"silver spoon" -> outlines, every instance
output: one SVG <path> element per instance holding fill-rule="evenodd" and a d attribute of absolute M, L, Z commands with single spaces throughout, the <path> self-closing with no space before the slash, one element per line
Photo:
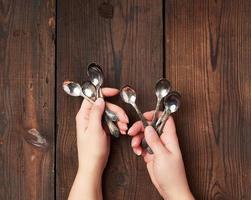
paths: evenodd
<path fill-rule="evenodd" d="M 163 131 L 163 129 L 167 120 L 170 115 L 171 114 L 177 111 L 180 106 L 180 101 L 181 95 L 177 92 L 173 91 L 165 98 L 164 103 L 165 109 L 160 118 L 156 124 L 156 125 L 160 124 L 160 127 L 156 126 L 157 128 L 156 132 L 157 130 L 158 135 L 161 135 Z M 144 139 L 142 141 L 142 147 L 146 149 L 151 155 L 153 152 Z"/>
<path fill-rule="evenodd" d="M 101 85 L 102 87 L 104 77 L 103 72 L 100 66 L 95 64 L 96 63 L 91 63 L 88 67 L 87 73 L 90 80 L 92 84 L 96 87 L 97 92 L 97 97 L 103 97 L 101 89 Z M 106 112 L 106 113 L 111 120 L 116 122 L 117 121 L 119 120 L 115 113 L 109 109 L 107 107 Z"/>
<path fill-rule="evenodd" d="M 120 93 L 121 97 L 124 102 L 132 105 L 136 111 L 139 117 L 142 122 L 144 127 L 147 127 L 148 125 L 148 124 L 145 118 L 142 114 L 140 110 L 138 108 L 136 104 L 136 93 L 131 87 L 127 85 L 122 88 Z M 151 154 L 153 153 L 151 149 L 148 145 L 145 139 L 144 137 L 141 143 L 141 146 L 145 149 Z"/>
<path fill-rule="evenodd" d="M 103 72 L 100 66 L 96 65 L 95 63 L 91 63 L 88 67 L 87 74 L 89 78 L 93 85 L 95 85 L 95 86 L 97 90 L 97 94 L 101 96 L 102 96 L 102 94 L 100 90 L 101 87 L 103 83 Z"/>
<path fill-rule="evenodd" d="M 173 91 L 166 97 L 164 101 L 164 105 L 165 109 L 160 119 L 161 119 L 159 127 L 157 128 L 157 132 L 160 136 L 162 134 L 164 126 L 165 126 L 167 120 L 168 120 L 169 115 L 175 112 L 179 109 L 181 103 L 180 102 L 181 95 L 178 92 L 174 91 Z M 158 125 L 157 123 L 156 125 Z"/>
<path fill-rule="evenodd" d="M 157 98 L 157 102 L 155 110 L 153 116 L 152 123 L 150 123 L 154 126 L 157 120 L 157 116 L 161 103 L 162 99 L 167 96 L 167 95 L 169 92 L 171 88 L 171 86 L 170 82 L 166 79 L 160 79 L 156 84 L 155 89 L 155 93 Z"/>
<path fill-rule="evenodd" d="M 131 88 L 131 87 L 127 85 L 128 86 L 125 86 L 121 89 L 120 94 L 121 97 L 124 102 L 132 105 L 136 111 L 140 119 L 143 123 L 144 127 L 148 126 L 148 124 L 145 118 L 142 114 L 140 110 L 138 108 L 136 104 L 136 94 L 135 90 Z"/>
<path fill-rule="evenodd" d="M 90 103 L 94 103 L 94 98 L 96 99 L 96 90 L 97 89 L 93 90 L 92 85 L 91 87 L 88 83 L 88 90 L 86 87 L 83 91 L 79 84 L 72 81 L 64 81 L 63 86 L 64 91 L 71 96 L 75 96 L 76 97 L 81 96 L 87 99 Z M 119 130 L 113 122 L 108 119 L 108 117 L 105 117 L 106 122 L 109 129 L 110 133 L 116 137 L 118 137 L 120 132 L 119 131 Z M 95 92 L 93 92 L 94 90 Z M 95 89 L 95 86 L 94 87 Z"/>

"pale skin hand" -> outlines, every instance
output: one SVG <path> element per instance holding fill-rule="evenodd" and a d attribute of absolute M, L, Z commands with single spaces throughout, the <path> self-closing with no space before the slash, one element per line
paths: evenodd
<path fill-rule="evenodd" d="M 128 134 L 133 136 L 132 141 L 132 147 L 134 152 L 138 155 L 142 155 L 146 164 L 150 177 L 153 183 L 161 195 L 164 199 L 173 200 L 190 200 L 194 199 L 190 191 L 187 180 L 186 176 L 182 157 L 179 145 L 174 122 L 172 117 L 169 118 L 164 128 L 163 133 L 160 138 L 153 128 L 149 126 L 144 129 L 142 122 L 138 121 L 129 129 Z M 141 148 L 141 142 L 144 136 L 148 144 L 153 151 L 155 153 L 151 155 Z M 145 118 L 150 122 L 153 116 L 153 111 L 144 113 Z"/>
<path fill-rule="evenodd" d="M 102 126 L 102 117 L 104 110 L 105 105 L 102 99 L 98 99 L 93 105 L 86 100 L 84 100 L 78 113 L 76 117 L 77 140 L 78 154 L 79 166 L 78 171 L 69 195 L 69 200 L 98 200 L 102 199 L 102 193 L 101 182 L 102 174 L 107 162 L 109 154 L 110 148 L 110 137 L 105 131 Z M 126 134 L 127 129 L 127 125 L 129 121 L 127 116 L 123 109 L 113 104 L 109 103 L 108 104 L 109 109 L 116 113 L 120 121 L 117 124 L 122 134 Z M 110 88 L 103 88 L 102 91 L 104 96 L 113 96 L 119 93 L 119 90 Z"/>

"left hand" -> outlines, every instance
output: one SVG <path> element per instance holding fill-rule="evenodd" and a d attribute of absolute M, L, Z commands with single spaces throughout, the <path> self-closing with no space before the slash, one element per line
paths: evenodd
<path fill-rule="evenodd" d="M 105 108 L 105 104 L 102 98 L 100 98 L 92 104 L 86 100 L 84 100 L 78 113 L 76 117 L 77 139 L 78 154 L 79 166 L 79 171 L 84 171 L 93 172 L 97 175 L 101 176 L 104 168 L 105 168 L 108 159 L 110 147 L 110 133 L 106 134 L 106 133 L 102 126 L 102 116 Z M 107 103 L 108 108 L 114 112 L 118 116 L 119 120 L 117 124 L 122 134 L 126 134 L 127 129 L 127 125 L 129 121 L 127 116 L 123 109 L 111 103 Z M 113 96 L 119 93 L 119 90 L 111 88 L 103 88 L 102 91 L 103 95 L 108 97 Z"/>

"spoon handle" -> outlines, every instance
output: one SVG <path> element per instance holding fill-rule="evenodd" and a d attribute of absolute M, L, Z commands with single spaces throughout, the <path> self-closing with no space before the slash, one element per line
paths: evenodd
<path fill-rule="evenodd" d="M 114 123 L 115 122 L 111 121 L 111 119 L 106 115 L 105 114 L 104 118 L 106 122 L 106 123 L 111 135 L 117 138 L 119 137 L 120 133 L 119 129 L 118 128 Z"/>
<path fill-rule="evenodd" d="M 162 134 L 164 127 L 171 113 L 170 111 L 166 111 L 163 117 L 162 121 L 160 125 L 157 129 L 157 132 L 159 136 Z"/>
<path fill-rule="evenodd" d="M 107 116 L 111 119 L 111 121 L 117 122 L 119 120 L 116 114 L 108 108 L 107 109 L 107 105 L 105 108 L 105 112 Z M 104 98 L 102 92 L 101 88 L 99 88 L 101 87 L 97 88 L 97 97 L 99 97 Z"/>
<path fill-rule="evenodd" d="M 158 98 L 155 110 L 153 114 L 153 118 L 151 124 L 152 125 L 156 126 L 155 125 L 156 121 L 157 123 L 157 116 L 160 106 L 160 102 L 161 102 Z"/>
<path fill-rule="evenodd" d="M 166 113 L 166 110 L 164 110 L 160 117 L 154 125 L 157 129 L 158 125 L 159 127 L 161 123 L 162 122 L 164 117 Z"/>
<path fill-rule="evenodd" d="M 145 118 L 141 112 L 138 108 L 136 104 L 132 104 L 132 105 L 135 109 L 138 115 L 142 122 L 144 127 L 147 127 L 148 125 L 148 124 Z M 146 138 L 143 138 L 141 144 L 142 148 L 146 149 L 148 152 L 148 153 L 153 154 L 153 152 L 147 143 L 145 139 Z"/>
<path fill-rule="evenodd" d="M 141 112 L 138 108 L 136 104 L 132 104 L 132 105 L 136 111 L 139 117 L 142 122 L 144 127 L 147 127 L 148 125 L 148 124 L 145 118 Z"/>

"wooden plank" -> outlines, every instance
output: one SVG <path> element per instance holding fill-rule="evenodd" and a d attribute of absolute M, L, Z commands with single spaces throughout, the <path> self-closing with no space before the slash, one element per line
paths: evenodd
<path fill-rule="evenodd" d="M 0 85 L 1 89 L 0 102 L 0 191 L 0 199 L 16 200 L 21 199 L 25 200 L 30 199 L 54 199 L 54 182 L 53 178 L 54 156 L 54 70 L 54 43 L 55 21 L 54 17 L 55 13 L 55 1 L 34 1 L 30 0 L 22 1 L 11 1 L 5 0 L 0 2 Z"/>
<path fill-rule="evenodd" d="M 250 131 L 251 127 L 251 70 L 250 66 L 251 60 L 250 48 L 251 44 L 251 2 L 243 0 L 239 1 L 190 0 L 186 1 L 172 0 L 165 2 L 165 18 L 166 76 L 170 78 L 176 89 L 180 90 L 183 96 L 183 105 L 176 117 L 177 128 L 190 184 L 193 193 L 197 199 L 251 199 L 251 159 L 250 155 L 251 137 Z"/>
<path fill-rule="evenodd" d="M 113 0 L 106 3 L 100 0 L 96 1 L 71 1 L 63 0 L 58 2 L 58 24 L 57 39 L 58 59 L 57 57 L 58 71 L 57 75 L 58 83 L 58 104 L 57 109 L 59 114 L 57 121 L 58 125 L 57 138 L 57 199 L 66 199 L 68 195 L 76 173 L 77 163 L 77 156 L 75 130 L 75 116 L 81 104 L 81 99 L 74 99 L 64 94 L 61 88 L 62 82 L 66 79 L 70 79 L 81 82 L 86 76 L 86 68 L 89 63 L 96 62 L 104 67 L 106 85 L 118 88 L 125 84 L 132 84 L 138 93 L 138 103 L 143 111 L 153 109 L 155 102 L 155 97 L 153 92 L 155 81 L 163 75 L 163 59 L 162 38 L 163 34 L 162 23 L 162 1 L 152 1 L 148 0 L 134 1 L 129 0 L 117 1 Z M 135 156 L 130 146 L 130 137 L 124 136 L 118 140 L 112 138 L 112 143 L 111 152 L 108 165 L 103 178 L 103 187 L 104 199 L 153 199 L 151 200 L 161 199 L 151 182 L 144 163 L 142 159 Z M 130 111 L 128 113 L 132 122 L 137 119 L 135 114 L 131 108 L 123 104 L 124 108 Z M 119 103 L 119 99 L 115 99 L 115 103 Z"/>

